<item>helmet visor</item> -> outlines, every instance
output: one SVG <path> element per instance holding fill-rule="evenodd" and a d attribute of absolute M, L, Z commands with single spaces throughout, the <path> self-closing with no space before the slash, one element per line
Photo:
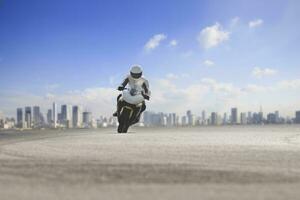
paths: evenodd
<path fill-rule="evenodd" d="M 132 78 L 137 79 L 141 78 L 142 74 L 143 73 L 132 73 L 131 71 L 131 74 Z"/>

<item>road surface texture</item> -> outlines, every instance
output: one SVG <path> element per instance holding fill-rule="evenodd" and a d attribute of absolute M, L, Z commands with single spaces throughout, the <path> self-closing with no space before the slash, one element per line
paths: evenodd
<path fill-rule="evenodd" d="M 164 199 L 219 199 L 223 200 L 260 199 L 300 199 L 300 126 L 273 126 L 251 127 L 228 127 L 178 128 L 168 129 L 164 128 L 150 129 L 134 128 L 127 134 L 116 134 L 114 129 L 78 130 L 71 130 L 59 131 L 55 130 L 25 131 L 21 132 L 13 131 L 0 132 L 0 200 L 12 199 L 33 200 L 67 199 L 72 200 L 93 199 L 110 200 L 119 199 L 123 200 L 132 199 Z"/>

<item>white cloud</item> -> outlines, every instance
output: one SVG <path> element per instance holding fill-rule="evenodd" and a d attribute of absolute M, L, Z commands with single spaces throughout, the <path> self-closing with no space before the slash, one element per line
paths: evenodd
<path fill-rule="evenodd" d="M 191 76 L 190 75 L 186 73 L 176 74 L 172 73 L 168 73 L 166 76 L 167 79 L 171 79 L 171 80 L 183 78 L 187 78 Z"/>
<path fill-rule="evenodd" d="M 263 24 L 263 20 L 261 19 L 255 19 L 257 20 L 250 21 L 248 25 L 249 27 L 250 28 L 254 28 L 262 25 Z"/>
<path fill-rule="evenodd" d="M 144 45 L 145 50 L 149 51 L 153 50 L 159 46 L 161 42 L 167 38 L 167 36 L 166 35 L 161 33 L 162 34 L 157 34 L 155 35 L 151 38 L 149 40 L 145 45 L 145 47 Z"/>
<path fill-rule="evenodd" d="M 246 92 L 254 93 L 259 92 L 265 92 L 269 89 L 267 88 L 266 87 L 254 84 L 248 84 L 243 90 Z"/>
<path fill-rule="evenodd" d="M 165 76 L 169 79 L 178 79 L 179 77 L 179 76 L 172 73 L 170 73 Z"/>
<path fill-rule="evenodd" d="M 205 28 L 200 32 L 197 39 L 201 46 L 206 49 L 218 46 L 220 44 L 225 41 L 229 39 L 229 37 L 230 33 L 227 31 L 222 29 L 221 25 L 219 23 L 216 23 L 216 24 Z"/>
<path fill-rule="evenodd" d="M 237 86 L 232 83 L 223 82 L 210 78 L 204 78 L 199 81 L 195 80 L 192 84 L 184 84 L 188 75 L 171 73 L 166 75 L 166 78 L 150 80 L 150 88 L 152 92 L 151 102 L 147 102 L 147 110 L 167 112 L 175 112 L 181 114 L 185 113 L 186 109 L 191 109 L 195 114 L 199 114 L 203 108 L 208 111 L 224 112 L 229 110 L 231 106 L 237 106 L 241 110 L 248 110 L 256 111 L 257 105 L 269 106 L 271 112 L 278 108 L 281 112 L 287 111 L 291 113 L 300 107 L 300 102 L 295 101 L 300 98 L 300 79 L 288 80 L 284 80 L 271 84 L 270 86 L 251 84 L 245 86 Z M 0 101 L 1 109 L 6 115 L 15 116 L 15 109 L 18 107 L 40 105 L 44 114 L 48 108 L 50 108 L 53 101 L 57 102 L 59 105 L 64 104 L 81 105 L 86 109 L 93 112 L 94 117 L 98 117 L 101 115 L 109 116 L 114 112 L 116 104 L 116 98 L 119 93 L 115 88 L 109 87 L 93 87 L 82 90 L 69 91 L 64 93 L 46 93 L 42 95 L 31 94 L 27 92 L 5 91 L 0 94 Z M 285 110 L 280 110 L 279 104 L 283 105 Z M 291 106 L 289 102 L 295 102 Z"/>
<path fill-rule="evenodd" d="M 215 63 L 211 60 L 205 60 L 203 63 L 205 66 L 210 67 L 215 65 Z"/>
<path fill-rule="evenodd" d="M 279 87 L 277 88 L 284 89 L 300 89 L 300 79 L 295 79 L 293 80 L 286 80 L 278 82 L 277 86 Z"/>
<path fill-rule="evenodd" d="M 178 41 L 174 39 L 175 40 L 171 40 L 169 44 L 171 46 L 177 46 L 178 45 Z"/>
<path fill-rule="evenodd" d="M 267 76 L 272 76 L 278 73 L 277 70 L 269 68 L 264 68 L 264 69 L 259 67 L 255 67 L 252 71 L 252 75 L 257 78 L 261 78 Z"/>

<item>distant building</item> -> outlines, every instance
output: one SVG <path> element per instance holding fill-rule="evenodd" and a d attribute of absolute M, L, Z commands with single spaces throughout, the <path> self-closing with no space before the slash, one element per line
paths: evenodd
<path fill-rule="evenodd" d="M 26 128 L 32 128 L 32 112 L 31 107 L 25 107 L 25 122 Z"/>
<path fill-rule="evenodd" d="M 90 112 L 83 112 L 83 124 L 84 128 L 91 128 L 92 122 L 92 113 Z"/>
<path fill-rule="evenodd" d="M 242 112 L 240 118 L 240 122 L 242 125 L 246 125 L 247 123 L 247 116 L 245 112 Z"/>
<path fill-rule="evenodd" d="M 205 125 L 206 123 L 206 113 L 204 109 L 201 114 L 202 124 Z"/>
<path fill-rule="evenodd" d="M 53 128 L 56 128 L 57 126 L 57 120 L 58 122 L 57 116 L 58 118 L 57 113 L 57 105 L 54 101 L 52 109 L 52 114 Z"/>
<path fill-rule="evenodd" d="M 33 109 L 33 115 L 32 119 L 33 125 L 35 128 L 41 126 L 41 118 L 40 107 L 38 106 L 34 106 Z"/>
<path fill-rule="evenodd" d="M 162 113 L 157 113 L 145 111 L 144 114 L 144 125 L 147 126 L 165 126 L 166 124 L 166 118 L 164 114 Z"/>
<path fill-rule="evenodd" d="M 227 114 L 228 113 L 224 113 L 223 117 L 222 124 L 225 125 L 228 123 Z"/>
<path fill-rule="evenodd" d="M 72 126 L 72 114 L 71 107 L 68 105 L 62 105 L 61 108 L 61 117 L 62 117 L 61 121 L 62 125 L 63 125 L 67 128 L 71 128 Z"/>
<path fill-rule="evenodd" d="M 188 110 L 186 114 L 187 116 L 187 124 L 190 126 L 194 125 L 193 124 L 193 116 L 191 110 Z"/>
<path fill-rule="evenodd" d="M 238 123 L 238 112 L 237 108 L 232 108 L 231 111 L 231 124 L 233 124 L 233 125 Z"/>
<path fill-rule="evenodd" d="M 82 110 L 80 106 L 73 106 L 72 110 L 72 114 L 73 120 L 72 119 L 73 125 L 73 127 L 76 128 L 81 128 L 82 126 L 83 119 L 82 121 L 83 115 Z"/>
<path fill-rule="evenodd" d="M 212 112 L 211 115 L 211 125 L 218 125 L 218 116 L 216 112 Z"/>
<path fill-rule="evenodd" d="M 51 126 L 53 122 L 52 118 L 53 116 L 52 109 L 48 109 L 47 114 L 47 124 Z"/>
<path fill-rule="evenodd" d="M 167 120 L 167 126 L 171 127 L 169 126 L 175 126 L 176 122 L 176 114 L 174 113 L 170 113 L 169 115 L 168 113 Z"/>
<path fill-rule="evenodd" d="M 278 123 L 280 123 L 281 119 L 280 121 L 279 111 L 275 111 L 275 121 L 276 125 Z"/>
<path fill-rule="evenodd" d="M 249 111 L 248 113 L 247 120 L 247 124 L 252 124 L 253 122 L 252 116 L 252 112 Z"/>
<path fill-rule="evenodd" d="M 21 108 L 17 108 L 17 127 L 19 128 L 23 128 L 23 109 Z"/>
<path fill-rule="evenodd" d="M 267 116 L 267 123 L 270 124 L 276 124 L 276 114 L 274 113 L 269 113 Z"/>
<path fill-rule="evenodd" d="M 295 116 L 295 123 L 300 124 L 300 111 L 296 111 Z"/>
<path fill-rule="evenodd" d="M 188 124 L 187 121 L 187 117 L 186 116 L 182 116 L 181 120 L 181 124 L 182 126 L 186 126 Z"/>

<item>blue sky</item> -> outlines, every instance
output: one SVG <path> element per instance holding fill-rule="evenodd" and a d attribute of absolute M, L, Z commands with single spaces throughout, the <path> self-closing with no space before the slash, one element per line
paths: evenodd
<path fill-rule="evenodd" d="M 186 103 L 185 109 L 191 108 L 198 112 L 202 109 L 223 112 L 231 106 L 237 105 L 246 110 L 257 108 L 261 103 L 270 111 L 280 108 L 284 113 L 290 114 L 296 109 L 300 109 L 298 101 L 300 66 L 299 56 L 300 48 L 300 28 L 298 20 L 300 16 L 300 1 L 270 0 L 230 0 L 224 1 L 210 0 L 166 1 L 126 0 L 84 0 L 45 0 L 41 1 L 37 0 L 1 0 L 0 5 L 0 67 L 1 71 L 0 88 L 0 112 L 11 115 L 15 112 L 15 108 L 29 103 L 47 105 L 44 100 L 51 101 L 56 100 L 62 103 L 81 103 L 89 109 L 96 110 L 97 103 L 105 99 L 101 94 L 94 97 L 93 102 L 89 102 L 89 92 L 109 91 L 115 88 L 128 71 L 130 65 L 137 63 L 142 65 L 153 89 L 153 102 L 149 105 L 153 110 L 170 112 L 174 109 L 165 105 L 175 105 Z M 68 99 L 75 93 L 82 96 L 75 102 Z M 114 108 L 106 110 L 97 109 L 97 115 L 103 113 L 107 114 Z M 111 92 L 108 96 L 112 99 L 116 92 Z M 199 88 L 200 94 L 190 88 Z M 202 97 L 198 100 L 194 98 L 195 94 Z M 106 99 L 107 103 L 104 107 L 109 105 L 111 99 Z M 178 100 L 168 99 L 175 96 Z M 266 96 L 266 91 L 271 94 Z M 174 110 L 179 112 L 184 110 Z M 151 48 L 146 47 L 150 44 Z"/>

